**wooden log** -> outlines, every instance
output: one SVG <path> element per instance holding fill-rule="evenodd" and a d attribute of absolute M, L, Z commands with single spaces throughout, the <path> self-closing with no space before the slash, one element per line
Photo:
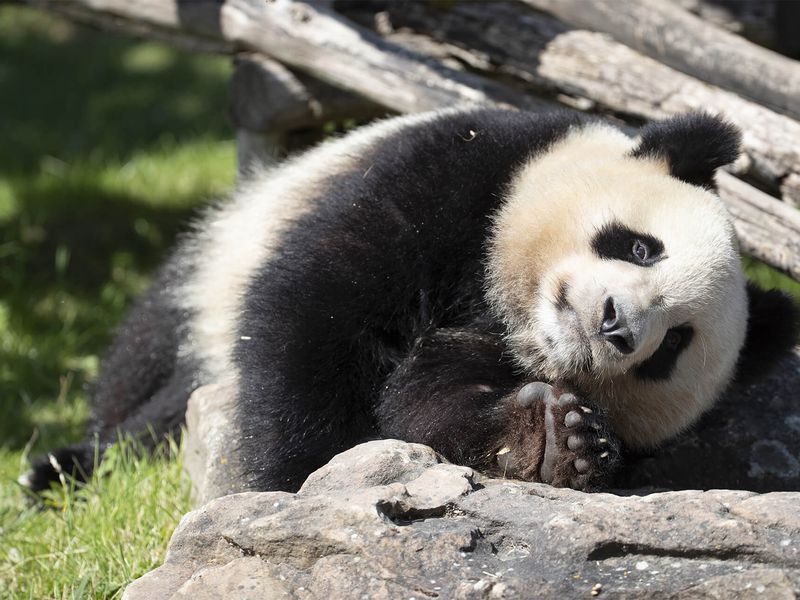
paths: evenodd
<path fill-rule="evenodd" d="M 772 266 L 800 282 L 800 211 L 781 202 L 725 172 L 718 172 L 717 177 L 720 198 L 724 201 L 733 217 L 742 251 Z"/>
<path fill-rule="evenodd" d="M 780 55 L 712 25 L 671 2 L 660 0 L 590 0 L 523 0 L 527 5 L 547 12 L 576 27 L 605 32 L 624 44 L 679 70 L 752 99 L 795 118 L 800 118 L 800 63 Z"/>
<path fill-rule="evenodd" d="M 221 38 L 210 38 L 181 30 L 161 27 L 146 20 L 134 19 L 107 12 L 93 10 L 88 3 L 82 3 L 62 2 L 58 0 L 13 0 L 24 2 L 29 5 L 56 13 L 68 19 L 100 29 L 121 32 L 138 37 L 164 42 L 189 52 L 198 52 L 222 54 L 233 53 L 236 49 L 234 44 Z"/>
<path fill-rule="evenodd" d="M 800 175 L 800 123 L 732 93 L 707 84 L 648 58 L 602 34 L 572 29 L 556 20 L 509 3 L 491 2 L 457 4 L 447 11 L 434 10 L 424 3 L 410 2 L 388 8 L 389 18 L 394 25 L 425 34 L 474 57 L 472 67 L 493 75 L 511 76 L 524 81 L 540 93 L 563 93 L 589 102 L 590 107 L 637 120 L 656 119 L 691 110 L 706 110 L 722 114 L 742 129 L 745 161 L 738 164 L 738 169 L 757 180 L 767 189 L 796 204 L 800 204 L 800 189 L 791 183 Z"/>
<path fill-rule="evenodd" d="M 191 2 L 166 0 L 28 0 L 31 4 L 59 12 L 69 12 L 74 19 L 86 14 L 102 13 L 172 31 L 180 31 L 203 38 L 225 40 L 240 48 L 260 51 L 286 64 L 340 88 L 356 93 L 399 112 L 415 112 L 457 103 L 485 105 L 499 104 L 537 110 L 552 106 L 544 101 L 479 76 L 445 67 L 439 62 L 409 53 L 386 41 L 367 29 L 356 26 L 330 9 L 326 3 L 311 4 L 282 0 L 267 2 L 260 0 L 195 0 Z"/>
<path fill-rule="evenodd" d="M 281 64 L 261 54 L 247 52 L 237 55 L 230 87 L 229 116 L 235 127 L 255 132 L 289 132 L 293 130 L 318 127 L 327 122 L 348 119 L 367 120 L 386 115 L 389 110 L 365 98 L 345 91 L 308 76 L 294 73 Z"/>
<path fill-rule="evenodd" d="M 294 73 L 281 64 L 261 54 L 246 52 L 236 55 L 234 72 L 231 78 L 228 115 L 236 130 L 239 173 L 244 175 L 257 165 L 268 166 L 274 165 L 292 151 L 299 150 L 322 139 L 324 125 L 350 119 L 364 121 L 387 115 L 387 109 L 364 98 L 334 87 L 308 76 Z"/>

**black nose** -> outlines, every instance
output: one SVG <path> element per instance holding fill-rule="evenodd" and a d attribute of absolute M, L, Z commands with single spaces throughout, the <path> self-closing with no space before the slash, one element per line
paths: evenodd
<path fill-rule="evenodd" d="M 620 306 L 614 303 L 614 298 L 610 297 L 605 300 L 603 315 L 603 319 L 600 330 L 601 335 L 619 351 L 624 354 L 629 354 L 633 352 L 635 348 L 634 338 L 628 326 L 625 315 Z"/>

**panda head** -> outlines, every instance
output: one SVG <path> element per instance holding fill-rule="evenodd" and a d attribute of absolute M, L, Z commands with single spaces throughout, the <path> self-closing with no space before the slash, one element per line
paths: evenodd
<path fill-rule="evenodd" d="M 612 128 L 594 123 L 573 131 L 546 152 L 531 159 L 517 173 L 495 218 L 488 250 L 487 294 L 494 311 L 504 322 L 514 358 L 533 376 L 570 383 L 605 407 L 619 436 L 632 447 L 652 447 L 682 430 L 708 409 L 733 378 L 754 365 L 764 366 L 794 343 L 796 312 L 790 300 L 779 293 L 761 291 L 745 282 L 732 221 L 714 191 L 713 172 L 738 156 L 739 135 L 736 129 L 715 117 L 694 113 L 649 125 L 637 141 Z"/>

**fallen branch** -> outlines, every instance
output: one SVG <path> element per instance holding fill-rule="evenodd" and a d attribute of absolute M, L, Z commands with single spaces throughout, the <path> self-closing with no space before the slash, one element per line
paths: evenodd
<path fill-rule="evenodd" d="M 717 176 L 719 194 L 733 216 L 742 251 L 772 266 L 800 282 L 800 211 L 780 202 L 731 175 L 721 171 Z"/>
<path fill-rule="evenodd" d="M 167 0 L 28 0 L 33 4 L 80 19 L 82 14 L 92 15 L 99 12 L 169 30 L 177 30 L 204 38 L 225 40 L 238 48 L 260 51 L 286 64 L 342 89 L 349 90 L 399 112 L 417 112 L 457 102 L 475 104 L 501 104 L 536 110 L 551 106 L 546 102 L 476 75 L 451 69 L 404 50 L 366 29 L 356 26 L 327 7 L 326 3 L 310 4 L 281 0 L 266 2 L 258 0 L 198 0 L 191 2 Z"/>
<path fill-rule="evenodd" d="M 318 127 L 327 122 L 348 119 L 366 120 L 385 115 L 388 109 L 361 96 L 350 93 L 305 75 L 293 73 L 283 65 L 260 54 L 249 52 L 236 55 L 236 66 L 231 82 L 231 90 L 229 106 L 229 115 L 234 125 L 254 132 L 290 131 L 298 129 Z"/>
<path fill-rule="evenodd" d="M 261 54 L 246 52 L 236 56 L 234 73 L 231 79 L 228 115 L 236 130 L 238 160 L 240 172 L 245 173 L 255 164 L 268 165 L 274 164 L 292 151 L 301 149 L 321 140 L 325 123 L 352 119 L 363 121 L 386 115 L 387 109 L 364 98 L 334 87 L 308 76 L 294 73 L 281 64 Z"/>
<path fill-rule="evenodd" d="M 796 118 L 800 118 L 800 63 L 761 47 L 743 38 L 713 26 L 675 4 L 661 0 L 590 0 L 523 0 L 527 5 L 547 12 L 576 27 L 609 33 L 618 41 L 679 70 L 747 97 Z"/>

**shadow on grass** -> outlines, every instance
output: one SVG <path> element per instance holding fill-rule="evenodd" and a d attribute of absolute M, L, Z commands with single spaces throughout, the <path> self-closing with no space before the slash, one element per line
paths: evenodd
<path fill-rule="evenodd" d="M 0 88 L 0 113 L 3 124 L 3 147 L 0 151 L 0 171 L 31 173 L 37 171 L 41 156 L 50 155 L 69 162 L 74 157 L 123 158 L 136 150 L 149 147 L 165 133 L 179 139 L 199 133 L 221 137 L 230 135 L 224 116 L 230 66 L 227 58 L 181 53 L 160 44 L 133 40 L 74 26 L 48 17 L 33 10 L 16 7 L 0 7 Z"/>
<path fill-rule="evenodd" d="M 102 353 L 114 326 L 121 318 L 132 297 L 144 289 L 150 272 L 161 262 L 177 233 L 188 222 L 191 209 L 153 208 L 137 198 L 109 194 L 107 190 L 83 186 L 77 188 L 62 188 L 28 194 L 21 198 L 22 210 L 12 219 L 0 225 L 3 253 L 0 286 L 3 290 L 4 319 L 11 334 L 12 344 L 0 346 L 3 375 L 0 379 L 0 443 L 11 448 L 21 448 L 30 437 L 36 410 L 28 410 L 60 396 L 78 393 L 96 369 L 95 355 Z M 52 423 L 45 438 L 73 438 L 74 425 L 65 421 L 63 433 Z M 74 373 L 75 377 L 65 391 L 64 373 Z"/>
<path fill-rule="evenodd" d="M 224 116 L 230 65 L 228 58 L 180 52 L 157 43 L 144 42 L 76 26 L 26 7 L 0 5 L 0 309 L 0 447 L 22 450 L 37 426 L 41 449 L 70 442 L 80 436 L 87 413 L 86 388 L 97 370 L 97 361 L 132 297 L 144 290 L 153 269 L 159 264 L 196 207 L 219 189 L 230 168 L 213 163 L 220 154 L 215 143 L 232 136 Z M 187 148 L 180 160 L 171 159 Z"/>

